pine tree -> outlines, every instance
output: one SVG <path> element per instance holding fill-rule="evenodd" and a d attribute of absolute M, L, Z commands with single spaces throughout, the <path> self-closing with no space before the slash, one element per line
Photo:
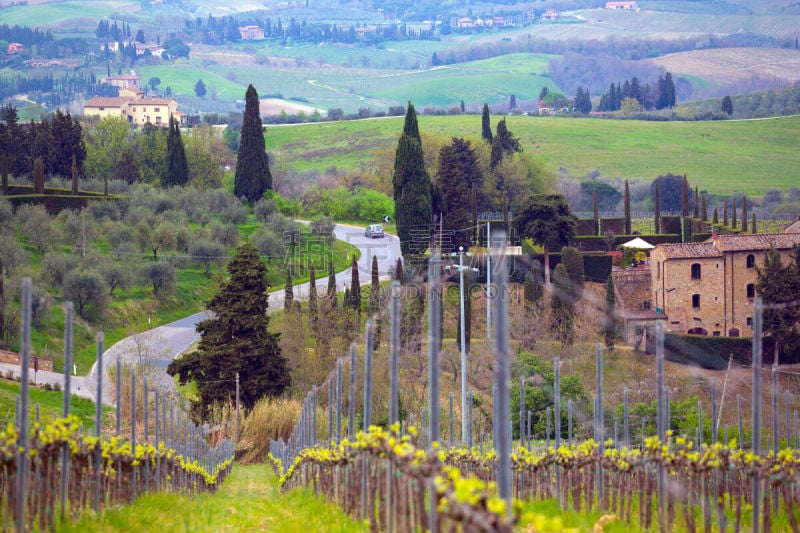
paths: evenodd
<path fill-rule="evenodd" d="M 747 202 L 746 197 L 743 197 L 742 200 L 742 233 L 748 232 L 748 223 Z"/>
<path fill-rule="evenodd" d="M 484 103 L 482 113 L 482 138 L 491 145 L 493 139 L 493 135 L 491 127 L 490 116 L 489 108 L 488 103 Z"/>
<path fill-rule="evenodd" d="M 173 186 L 182 186 L 187 184 L 189 179 L 188 166 L 184 148 L 181 137 L 179 123 L 170 115 L 169 124 L 169 131 L 167 139 L 167 155 L 168 167 L 166 175 L 162 177 L 162 186 L 166 188 Z"/>
<path fill-rule="evenodd" d="M 624 195 L 624 209 L 625 227 L 625 231 L 626 235 L 631 235 L 632 230 L 631 223 L 631 213 L 630 196 L 629 183 L 627 179 L 625 180 Z"/>
<path fill-rule="evenodd" d="M 257 91 L 251 83 L 246 91 L 245 100 L 245 108 L 235 174 L 234 195 L 238 198 L 245 197 L 249 202 L 254 202 L 263 197 L 265 192 L 272 189 L 272 179 L 265 147 L 264 133 L 259 108 L 259 100 Z"/>
<path fill-rule="evenodd" d="M 613 276 L 609 275 L 606 286 L 606 309 L 604 333 L 604 337 L 605 345 L 608 350 L 613 350 L 615 346 L 616 330 L 615 303 L 615 298 Z"/>
<path fill-rule="evenodd" d="M 395 205 L 395 221 L 403 255 L 421 253 L 427 248 L 431 225 L 432 209 L 432 184 L 425 168 L 424 156 L 419 137 L 416 115 L 413 106 L 409 102 L 405 121 L 404 130 L 399 139 L 395 157 L 395 164 L 393 178 L 393 185 Z"/>
<path fill-rule="evenodd" d="M 199 79 L 196 83 L 194 87 L 194 90 L 197 97 L 202 98 L 206 95 L 207 92 L 206 87 L 202 79 Z"/>
<path fill-rule="evenodd" d="M 208 307 L 214 317 L 201 321 L 197 326 L 201 338 L 196 350 L 170 362 L 167 372 L 173 376 L 177 375 L 181 383 L 196 382 L 199 399 L 194 404 L 194 412 L 202 419 L 214 404 L 234 401 L 236 390 L 235 380 L 238 373 L 240 385 L 240 399 L 245 408 L 250 408 L 263 396 L 275 397 L 281 395 L 292 383 L 286 358 L 281 353 L 276 334 L 269 332 L 267 271 L 252 244 L 247 243 L 239 247 L 227 267 L 230 278 L 213 297 Z"/>
<path fill-rule="evenodd" d="M 284 298 L 284 311 L 288 312 L 292 310 L 294 300 L 293 295 L 293 289 L 291 273 L 288 269 L 287 271 L 287 276 L 285 285 Z"/>
<path fill-rule="evenodd" d="M 655 234 L 661 234 L 660 219 L 660 191 L 658 182 L 656 183 L 654 193 L 654 224 Z"/>

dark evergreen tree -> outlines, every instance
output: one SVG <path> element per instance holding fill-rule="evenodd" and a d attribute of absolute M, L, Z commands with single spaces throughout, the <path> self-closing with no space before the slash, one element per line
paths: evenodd
<path fill-rule="evenodd" d="M 564 266 L 569 277 L 570 282 L 569 286 L 572 299 L 574 304 L 577 304 L 583 293 L 585 278 L 584 266 L 581 252 L 577 248 L 566 246 L 561 249 L 561 262 Z"/>
<path fill-rule="evenodd" d="M 715 207 L 714 209 L 712 222 L 715 226 L 719 224 L 719 221 L 718 208 Z"/>
<path fill-rule="evenodd" d="M 245 408 L 250 408 L 263 396 L 275 397 L 281 395 L 292 383 L 287 361 L 278 346 L 277 335 L 268 332 L 269 320 L 266 269 L 253 246 L 248 243 L 239 247 L 227 267 L 230 278 L 220 289 L 207 306 L 214 316 L 201 322 L 196 326 L 201 338 L 196 350 L 172 361 L 166 371 L 173 376 L 177 375 L 182 385 L 192 381 L 196 383 L 199 397 L 193 406 L 197 419 L 203 419 L 212 406 L 224 402 L 233 402 L 235 398 L 237 373 L 240 385 L 240 399 Z"/>
<path fill-rule="evenodd" d="M 751 228 L 751 232 L 755 234 L 756 233 L 758 233 L 756 223 L 756 217 L 755 213 L 752 213 Z"/>
<path fill-rule="evenodd" d="M 500 162 L 504 156 L 517 152 L 522 152 L 522 148 L 517 138 L 507 128 L 505 119 L 498 121 L 496 134 L 492 140 L 491 149 L 491 153 L 490 168 L 495 168 Z"/>
<path fill-rule="evenodd" d="M 613 350 L 615 346 L 616 333 L 615 298 L 613 278 L 610 274 L 606 284 L 606 308 L 604 330 L 604 339 L 605 345 L 608 350 Z"/>
<path fill-rule="evenodd" d="M 701 219 L 705 221 L 708 220 L 707 201 L 707 197 L 705 193 L 703 193 L 701 197 Z"/>
<path fill-rule="evenodd" d="M 73 153 L 72 159 L 71 174 L 71 191 L 73 195 L 78 195 L 78 173 L 77 166 L 76 157 Z"/>
<path fill-rule="evenodd" d="M 516 98 L 514 94 L 513 94 L 511 95 L 510 96 L 509 105 L 509 109 L 515 109 L 517 106 L 516 102 Z"/>
<path fill-rule="evenodd" d="M 523 290 L 526 309 L 537 314 L 542 308 L 544 293 L 544 281 L 542 269 L 542 265 L 538 260 L 534 260 L 529 271 L 526 275 Z"/>
<path fill-rule="evenodd" d="M 309 297 L 308 308 L 310 329 L 314 335 L 318 335 L 318 316 L 319 312 L 318 303 L 318 296 L 316 286 L 316 276 L 314 267 L 312 266 L 310 270 L 309 289 Z"/>
<path fill-rule="evenodd" d="M 515 216 L 513 223 L 517 233 L 522 238 L 529 238 L 544 248 L 545 276 L 546 283 L 549 283 L 549 253 L 552 248 L 558 250 L 567 245 L 574 236 L 577 223 L 577 219 L 570 213 L 568 205 L 564 197 L 560 195 L 546 195 L 542 194 L 530 197 L 525 208 Z"/>
<path fill-rule="evenodd" d="M 568 274 L 563 264 L 559 263 L 554 270 L 553 283 L 553 290 L 551 299 L 552 319 L 551 327 L 556 337 L 563 345 L 568 346 L 573 344 L 574 340 L 574 313 L 573 300 L 571 295 L 570 282 Z"/>
<path fill-rule="evenodd" d="M 205 96 L 207 92 L 207 91 L 206 87 L 202 79 L 199 79 L 196 83 L 194 87 L 194 90 L 197 97 L 201 98 Z"/>
<path fill-rule="evenodd" d="M 284 296 L 284 311 L 288 312 L 292 310 L 294 300 L 292 279 L 290 270 L 287 270 L 287 276 L 285 285 Z"/>
<path fill-rule="evenodd" d="M 795 245 L 792 251 L 790 260 L 784 265 L 781 260 L 780 253 L 774 248 L 769 249 L 766 254 L 762 266 L 756 265 L 757 280 L 755 286 L 756 294 L 762 298 L 764 306 L 763 313 L 763 326 L 765 334 L 774 339 L 776 353 L 793 353 L 800 347 L 800 331 L 797 326 L 800 321 L 800 306 L 796 297 L 800 292 L 800 245 Z"/>
<path fill-rule="evenodd" d="M 4 195 L 8 195 L 8 157 L 5 155 L 0 155 L 0 179 L 2 180 L 0 183 L 0 192 Z M 0 323 L 0 327 L 2 326 Z"/>
<path fill-rule="evenodd" d="M 630 196 L 629 183 L 627 179 L 625 180 L 624 195 L 624 209 L 625 231 L 626 235 L 631 235 L 632 231 L 631 222 L 631 213 Z"/>
<path fill-rule="evenodd" d="M 742 222 L 742 233 L 748 232 L 748 223 L 747 202 L 746 197 L 743 196 L 742 201 L 742 216 L 741 214 Z"/>
<path fill-rule="evenodd" d="M 685 217 L 689 216 L 689 189 L 687 177 L 684 173 L 681 191 L 681 215 Z"/>
<path fill-rule="evenodd" d="M 400 242 L 403 255 L 421 253 L 427 248 L 430 235 L 432 212 L 432 184 L 425 168 L 423 151 L 420 142 L 416 116 L 413 106 L 409 104 L 406 116 L 404 130 L 398 142 L 395 158 L 393 181 L 395 208 L 395 222 Z"/>
<path fill-rule="evenodd" d="M 171 116 L 169 122 L 169 131 L 167 139 L 167 171 L 166 175 L 162 176 L 162 187 L 180 186 L 187 185 L 189 178 L 188 165 L 180 132 L 180 127 L 177 121 Z"/>
<path fill-rule="evenodd" d="M 350 305 L 360 316 L 361 308 L 361 298 L 359 274 L 357 260 L 354 254 L 352 259 L 351 268 L 351 284 Z"/>
<path fill-rule="evenodd" d="M 442 192 L 445 205 L 445 216 L 442 225 L 442 229 L 452 236 L 448 244 L 448 249 L 442 249 L 443 254 L 457 251 L 459 246 L 463 246 L 465 250 L 469 248 L 471 234 L 472 220 L 471 206 L 465 202 L 465 198 L 472 198 L 472 192 L 481 187 L 483 179 L 476 155 L 471 147 L 470 142 L 463 139 L 453 137 L 451 144 L 441 147 L 439 157 L 438 184 Z"/>
<path fill-rule="evenodd" d="M 693 217 L 695 218 L 699 218 L 699 204 L 698 200 L 699 198 L 698 187 L 696 184 L 694 193 L 693 210 Z"/>
<path fill-rule="evenodd" d="M 733 102 L 730 96 L 726 95 L 722 100 L 721 107 L 721 112 L 726 114 L 730 116 L 733 114 Z"/>
<path fill-rule="evenodd" d="M 404 276 L 402 258 L 398 257 L 396 262 L 395 273 L 395 279 L 401 283 L 401 285 L 404 281 Z"/>
<path fill-rule="evenodd" d="M 593 217 L 594 235 L 598 235 L 600 230 L 600 220 L 599 213 L 598 196 L 598 192 L 596 188 L 592 190 L 592 197 Z"/>
<path fill-rule="evenodd" d="M 461 113 L 464 113 L 465 111 L 465 103 L 463 99 L 460 102 L 460 109 Z"/>
<path fill-rule="evenodd" d="M 660 222 L 661 214 L 660 184 L 655 182 L 654 197 L 654 228 L 656 234 L 660 234 L 661 230 Z"/>
<path fill-rule="evenodd" d="M 369 316 L 373 321 L 374 325 L 373 346 L 373 350 L 377 350 L 380 345 L 382 321 L 380 316 L 381 312 L 381 297 L 379 275 L 379 270 L 377 256 L 373 254 L 371 266 L 371 281 L 369 305 Z"/>
<path fill-rule="evenodd" d="M 487 142 L 491 144 L 493 139 L 493 135 L 491 127 L 490 117 L 490 113 L 488 103 L 484 103 L 482 113 L 482 138 Z"/>
<path fill-rule="evenodd" d="M 254 202 L 263 197 L 265 192 L 272 189 L 272 179 L 265 147 L 264 133 L 259 108 L 259 98 L 255 88 L 250 84 L 246 92 L 245 105 L 234 183 L 234 195 L 238 198 L 245 197 L 249 202 Z"/>
<path fill-rule="evenodd" d="M 727 227 L 728 225 L 728 207 L 727 200 L 724 200 L 723 205 L 723 226 Z"/>
<path fill-rule="evenodd" d="M 737 199 L 733 198 L 732 203 L 731 225 L 731 226 L 734 230 L 737 229 L 738 224 L 737 215 L 736 204 L 736 200 Z"/>
<path fill-rule="evenodd" d="M 592 109 L 592 104 L 590 95 L 588 89 L 584 91 L 583 87 L 579 86 L 576 93 L 574 106 L 576 111 L 583 114 L 589 114 Z"/>
<path fill-rule="evenodd" d="M 334 266 L 332 259 L 328 264 L 329 264 L 328 278 L 327 283 L 327 303 L 329 308 L 334 309 L 337 307 L 337 291 Z"/>
<path fill-rule="evenodd" d="M 34 161 L 33 168 L 33 176 L 34 194 L 38 194 L 40 195 L 44 194 L 44 184 L 45 180 L 44 167 L 43 161 L 41 157 L 37 157 Z"/>

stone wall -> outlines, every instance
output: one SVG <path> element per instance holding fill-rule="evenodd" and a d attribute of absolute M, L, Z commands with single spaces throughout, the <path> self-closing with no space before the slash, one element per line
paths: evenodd
<path fill-rule="evenodd" d="M 20 356 L 18 353 L 2 350 L 0 350 L 0 363 L 19 365 L 21 361 Z M 52 372 L 53 370 L 53 360 L 45 359 L 40 358 L 38 362 L 38 370 Z M 34 363 L 33 354 L 31 354 L 30 369 L 34 369 Z"/>

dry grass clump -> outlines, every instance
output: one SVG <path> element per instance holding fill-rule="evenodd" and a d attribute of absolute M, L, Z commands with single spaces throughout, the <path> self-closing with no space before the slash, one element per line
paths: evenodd
<path fill-rule="evenodd" d="M 242 423 L 240 440 L 238 446 L 242 453 L 241 460 L 242 464 L 263 462 L 267 459 L 270 439 L 287 439 L 291 433 L 294 426 L 301 416 L 301 402 L 293 399 L 273 398 L 264 398 L 257 403 L 245 417 Z"/>

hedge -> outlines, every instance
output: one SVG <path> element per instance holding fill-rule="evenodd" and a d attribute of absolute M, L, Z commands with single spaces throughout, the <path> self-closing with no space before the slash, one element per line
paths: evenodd
<path fill-rule="evenodd" d="M 705 335 L 693 335 L 674 333 L 665 333 L 664 355 L 667 360 L 685 364 L 694 364 L 703 368 L 721 370 L 727 368 L 729 358 L 732 354 L 734 363 L 746 366 L 751 364 L 752 358 L 752 339 L 747 337 L 729 337 Z M 773 359 L 774 345 L 771 338 L 767 337 L 762 340 L 763 364 L 771 364 Z M 648 328 L 646 352 L 651 354 L 655 354 L 655 331 L 652 327 Z M 781 363 L 796 362 L 786 360 L 782 358 Z"/>
<path fill-rule="evenodd" d="M 8 186 L 8 196 L 29 195 L 34 195 L 34 187 L 30 185 L 21 185 L 17 184 Z M 72 192 L 71 189 L 59 188 L 45 187 L 44 192 L 45 195 L 72 196 Z M 106 197 L 102 192 L 88 191 L 79 191 L 77 196 L 86 197 Z"/>
<path fill-rule="evenodd" d="M 592 282 L 605 283 L 611 273 L 612 261 L 612 257 L 607 254 L 582 254 L 584 269 L 584 277 L 586 281 Z M 549 256 L 550 269 L 551 273 L 561 261 L 561 253 L 551 253 Z M 537 260 L 543 264 L 544 260 L 543 254 L 535 254 L 530 258 L 530 262 Z M 524 275 L 523 271 L 522 281 L 524 281 Z"/>
<path fill-rule="evenodd" d="M 86 207 L 89 201 L 96 201 L 117 200 L 119 196 L 93 196 L 95 197 L 83 196 L 49 195 L 34 195 L 18 195 L 6 197 L 12 205 L 15 211 L 20 205 L 27 204 L 40 204 L 44 206 L 49 215 L 56 215 L 65 209 L 80 210 Z"/>
<path fill-rule="evenodd" d="M 599 232 L 604 235 L 609 232 L 616 234 L 620 234 L 625 232 L 625 217 L 616 217 L 614 218 L 601 218 Z"/>
<path fill-rule="evenodd" d="M 575 235 L 582 235 L 593 236 L 597 235 L 597 230 L 594 219 L 578 219 L 577 224 L 575 230 Z"/>
<path fill-rule="evenodd" d="M 656 235 L 614 235 L 614 248 L 631 240 L 638 237 L 654 245 L 680 242 L 680 234 L 660 234 Z M 583 252 L 606 252 L 606 236 L 577 236 L 573 238 L 574 246 Z"/>

